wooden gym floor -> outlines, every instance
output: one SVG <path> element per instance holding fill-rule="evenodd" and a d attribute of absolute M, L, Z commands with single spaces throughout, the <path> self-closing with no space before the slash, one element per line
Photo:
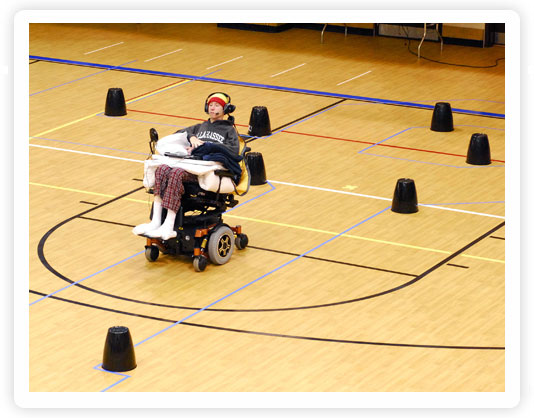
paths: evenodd
<path fill-rule="evenodd" d="M 446 45 L 441 56 L 438 43 L 424 42 L 422 51 L 425 58 L 488 68 L 443 65 L 413 56 L 402 39 L 326 33 L 323 45 L 318 31 L 299 29 L 273 34 L 217 28 L 215 24 L 30 24 L 29 90 L 30 94 L 29 388 L 30 392 L 499 392 L 505 391 L 505 207 L 504 60 L 504 47 L 479 48 Z M 151 198 L 142 187 L 143 164 L 148 152 L 148 128 L 155 127 L 162 137 L 204 119 L 203 106 L 207 94 L 225 90 L 232 98 L 239 132 L 246 135 L 252 106 L 268 107 L 273 135 L 250 140 L 250 147 L 263 155 L 268 183 L 253 187 L 224 218 L 227 223 L 242 226 L 250 241 L 249 248 L 235 252 L 229 263 L 196 273 L 190 259 L 162 256 L 152 264 L 144 258 L 144 239 L 131 234 L 132 227 L 148 220 Z M 100 367 L 107 329 L 116 325 L 128 326 L 134 340 L 137 368 L 125 373 L 106 372 Z M 398 178 L 414 179 L 420 205 L 417 214 L 398 214 L 389 209 Z M 489 134 L 492 163 L 486 167 L 466 164 L 468 141 L 475 131 Z M 448 101 L 454 109 L 454 130 L 446 133 L 429 130 L 434 103 Z M 129 113 L 121 118 L 103 115 L 108 88 L 123 88 Z"/>

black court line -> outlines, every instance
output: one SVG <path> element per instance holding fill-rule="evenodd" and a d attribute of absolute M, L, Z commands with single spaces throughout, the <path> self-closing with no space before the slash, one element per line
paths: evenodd
<path fill-rule="evenodd" d="M 395 288 L 372 295 L 345 301 L 334 302 L 325 304 L 288 308 L 249 309 L 229 309 L 209 308 L 208 311 L 231 312 L 263 312 L 308 309 L 320 308 L 342 304 L 357 302 L 363 300 L 384 295 L 401 289 L 414 283 L 423 277 L 416 276 L 413 280 Z M 56 276 L 70 283 L 75 282 L 55 270 L 47 261 L 44 255 L 44 244 L 49 236 L 58 228 L 71 220 L 78 218 L 84 218 L 83 215 L 122 198 L 144 188 L 140 187 L 121 196 L 114 198 L 109 201 L 95 207 L 72 217 L 62 222 L 51 229 L 41 239 L 38 246 L 38 254 L 42 264 Z M 132 299 L 99 291 L 81 284 L 75 283 L 78 287 L 101 295 L 142 304 L 180 309 L 197 310 L 201 308 L 191 307 L 175 306 L 137 300 Z M 341 101 L 334 103 L 296 120 L 297 121 L 335 105 Z M 116 223 L 117 225 L 133 227 L 131 225 Z M 95 218 L 90 219 L 92 220 L 106 222 Z"/>
<path fill-rule="evenodd" d="M 352 263 L 335 260 L 305 255 L 301 257 L 304 258 L 320 261 L 324 261 L 332 263 L 367 269 L 383 272 L 413 277 L 417 277 L 417 275 L 415 274 L 408 273 L 392 270 Z M 247 248 L 250 248 L 270 252 L 293 256 L 297 257 L 301 255 L 301 254 L 272 249 L 259 247 L 248 245 Z"/>
<path fill-rule="evenodd" d="M 282 129 L 288 126 L 307 118 L 321 112 L 337 105 L 346 101 L 348 99 L 342 99 L 338 101 L 319 109 L 306 115 L 280 126 L 274 129 L 274 131 L 277 131 Z"/>
<path fill-rule="evenodd" d="M 133 228 L 136 226 L 134 225 L 123 223 L 112 221 L 104 220 L 97 218 L 83 216 L 79 216 L 79 219 L 83 219 L 93 221 L 110 224 L 121 226 L 130 227 L 128 228 Z"/>
<path fill-rule="evenodd" d="M 467 269 L 470 267 L 466 266 L 460 265 L 449 263 L 446 264 L 449 266 L 451 266 L 461 268 Z"/>
<path fill-rule="evenodd" d="M 501 240 L 505 240 L 505 238 L 503 237 L 494 236 L 490 236 L 490 238 L 498 239 Z"/>
<path fill-rule="evenodd" d="M 83 201 L 79 201 L 79 203 L 94 205 L 98 205 L 98 203 L 85 201 L 81 200 Z"/>
<path fill-rule="evenodd" d="M 342 99 L 338 101 L 319 109 L 309 113 L 309 114 L 305 115 L 271 130 L 272 134 L 265 137 L 260 137 L 254 136 L 247 139 L 245 141 L 247 144 L 257 139 L 267 138 L 277 133 L 286 127 L 305 119 L 310 117 L 319 113 L 335 106 L 347 100 L 348 99 Z"/>
<path fill-rule="evenodd" d="M 314 305 L 285 308 L 247 309 L 230 309 L 210 308 L 206 309 L 207 311 L 228 312 L 267 312 L 280 311 L 299 310 L 321 308 L 351 303 L 357 302 L 385 295 L 400 290 L 413 284 L 425 277 L 463 252 L 505 225 L 505 221 L 498 225 L 449 256 L 413 279 L 399 286 L 377 293 L 366 296 L 343 301 Z M 37 249 L 39 258 L 44 267 L 48 269 L 52 274 L 69 283 L 74 283 L 74 281 L 63 275 L 56 270 L 49 264 L 44 255 L 44 246 L 46 241 L 54 231 L 71 220 L 79 218 L 95 210 L 118 200 L 144 188 L 139 187 L 100 205 L 64 220 L 49 230 L 41 239 Z M 198 310 L 202 308 L 169 305 L 151 302 L 142 301 L 111 294 L 94 289 L 78 283 L 74 284 L 82 289 L 90 291 L 101 295 L 131 302 L 155 306 L 179 309 Z"/>
<path fill-rule="evenodd" d="M 420 344 L 394 343 L 365 341 L 336 339 L 295 335 L 271 333 L 224 327 L 195 323 L 180 322 L 178 325 L 190 326 L 222 331 L 249 334 L 253 335 L 296 339 L 312 341 L 349 344 L 398 347 L 413 348 L 453 349 L 474 350 L 505 350 L 504 346 L 464 346 Z M 145 315 L 98 306 L 59 297 L 51 295 L 49 298 L 82 306 L 141 318 L 154 320 L 171 323 L 176 323 L 180 320 L 174 320 Z M 33 290 L 29 290 L 30 293 L 43 296 L 47 294 Z"/>
<path fill-rule="evenodd" d="M 108 201 L 101 204 L 64 220 L 56 225 L 46 232 L 40 240 L 38 244 L 37 249 L 38 256 L 42 264 L 46 268 L 52 273 L 61 279 L 73 284 L 73 281 L 68 278 L 60 273 L 51 266 L 46 259 L 44 255 L 44 247 L 47 240 L 51 235 L 54 232 L 62 226 L 69 222 L 95 210 L 110 204 L 123 198 L 140 190 L 144 189 L 144 187 L 139 187 L 114 198 Z"/>
<path fill-rule="evenodd" d="M 43 62 L 39 60 L 33 60 L 29 62 L 29 64 L 33 64 L 39 62 Z"/>
<path fill-rule="evenodd" d="M 306 258 L 314 260 L 339 264 L 360 268 L 374 270 L 383 272 L 412 277 L 417 277 L 417 275 L 415 274 L 408 273 L 385 269 L 369 266 L 335 260 L 331 259 L 308 256 L 306 255 L 301 258 Z M 301 255 L 301 254 L 272 249 L 265 248 L 248 245 L 247 248 L 276 253 L 293 256 L 297 257 Z M 133 228 L 135 227 L 135 225 L 127 224 L 95 218 L 83 216 L 78 217 L 82 219 L 105 223 Z"/>

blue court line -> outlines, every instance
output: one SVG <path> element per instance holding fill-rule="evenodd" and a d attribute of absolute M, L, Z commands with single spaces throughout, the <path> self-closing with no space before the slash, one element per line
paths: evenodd
<path fill-rule="evenodd" d="M 29 95 L 30 97 L 34 95 L 42 93 L 62 86 L 78 81 L 82 80 L 86 78 L 94 76 L 114 69 L 117 69 L 122 66 L 128 64 L 129 64 L 134 62 L 138 60 L 133 60 L 120 65 L 109 68 L 105 70 L 94 73 L 77 79 L 54 86 L 41 91 L 36 92 Z"/>
<path fill-rule="evenodd" d="M 267 273 L 259 277 L 239 288 L 200 309 L 187 316 L 154 334 L 152 336 L 148 337 L 134 345 L 134 348 L 153 338 L 189 319 L 198 314 L 244 289 L 272 274 L 312 252 L 361 225 L 366 222 L 372 219 L 391 208 L 391 205 L 385 208 L 350 227 L 313 248 L 303 253 L 289 261 L 279 266 Z"/>
<path fill-rule="evenodd" d="M 132 258 L 144 253 L 146 251 L 143 250 L 109 266 L 81 279 L 68 285 L 49 294 L 29 304 L 31 306 L 49 297 L 69 288 L 83 281 L 95 276 L 116 266 L 122 263 L 131 259 Z"/>
<path fill-rule="evenodd" d="M 361 221 L 322 243 L 274 269 L 239 288 L 187 316 L 163 329 L 139 342 L 134 345 L 134 348 L 150 340 L 181 323 L 198 314 L 233 295 L 281 269 L 292 263 L 341 236 L 390 209 L 391 205 L 385 208 Z M 114 372 L 110 372 L 117 375 L 124 376 L 122 379 L 100 391 L 104 392 L 132 376 Z M 99 368 L 102 364 L 102 362 L 98 365 L 92 368 L 106 372 L 110 371 Z M 261 196 L 276 189 L 269 183 L 272 189 L 259 196 Z M 244 203 L 252 201 L 252 199 Z"/>
<path fill-rule="evenodd" d="M 100 392 L 104 392 L 122 382 L 132 376 L 121 373 L 107 370 L 106 370 L 102 368 L 101 367 L 103 363 L 101 363 L 96 366 L 92 369 L 109 373 L 120 376 L 124 377 L 113 384 L 100 391 Z"/>
<path fill-rule="evenodd" d="M 407 106 L 423 109 L 432 110 L 435 106 L 406 101 L 400 101 L 337 93 L 314 90 L 294 88 L 272 85 L 214 78 L 202 76 L 195 76 L 191 75 L 167 72 L 149 70 L 127 67 L 116 68 L 120 71 L 126 71 L 144 74 L 177 77 L 226 84 L 232 84 L 240 86 L 261 88 L 289 92 L 302 93 L 344 99 L 367 101 L 376 103 L 385 104 Z M 94 63 L 30 55 L 30 59 L 36 59 L 45 61 L 110 69 L 112 66 Z M 505 118 L 505 114 L 486 112 L 464 109 L 452 108 L 453 112 L 475 115 L 501 118 Z"/>
<path fill-rule="evenodd" d="M 505 165 L 476 165 L 460 166 L 429 162 L 427 161 L 415 160 L 378 154 L 363 152 L 370 149 L 377 145 L 382 143 L 409 130 L 414 129 L 428 129 L 428 127 L 422 127 L 416 126 L 414 127 L 410 127 L 396 133 L 382 140 L 359 151 L 358 154 L 362 154 L 377 157 L 395 159 L 405 161 L 418 163 L 435 165 L 447 167 L 458 168 L 486 168 L 505 167 Z M 478 128 L 505 131 L 501 128 L 495 128 L 483 126 L 473 125 L 455 125 L 458 127 L 471 127 Z"/>
<path fill-rule="evenodd" d="M 388 140 L 405 132 L 412 129 L 423 128 L 428 128 L 426 127 L 419 127 L 415 126 L 417 127 L 410 127 L 405 129 L 390 136 L 363 149 L 358 152 L 358 153 L 362 153 L 367 150 L 376 146 Z"/>
<path fill-rule="evenodd" d="M 255 197 L 245 201 L 246 202 L 241 203 L 223 213 L 227 213 L 242 206 L 255 200 L 273 191 L 276 189 L 271 183 L 267 181 L 267 183 L 271 188 L 271 189 L 266 191 Z"/>
<path fill-rule="evenodd" d="M 120 373 L 109 371 L 101 368 L 102 363 L 101 363 L 94 367 L 93 368 L 97 370 L 114 374 L 121 376 L 125 376 L 123 378 L 111 385 L 100 391 L 104 392 L 117 385 L 131 376 Z M 267 182 L 271 188 L 271 189 L 255 197 L 244 202 L 225 212 L 226 213 L 241 206 L 269 193 L 275 190 L 275 187 L 271 183 Z M 142 344 L 140 343 L 136 344 L 135 346 Z M 158 334 L 164 331 L 165 330 L 158 332 Z M 133 256 L 140 254 L 139 253 Z M 132 258 L 132 256 L 128 258 Z M 125 261 L 127 260 L 122 260 Z M 172 324 L 175 325 L 177 324 Z M 153 337 L 148 337 L 151 338 Z"/>
<path fill-rule="evenodd" d="M 392 138 L 412 129 L 429 129 L 429 127 L 423 126 L 413 126 L 415 127 L 410 127 L 394 134 L 370 146 L 359 151 L 358 153 L 363 153 L 367 150 Z M 471 127 L 478 128 L 504 131 L 504 129 L 500 128 L 496 128 L 474 125 L 454 125 L 457 127 Z M 372 155 L 374 154 L 370 154 L 368 155 Z"/>

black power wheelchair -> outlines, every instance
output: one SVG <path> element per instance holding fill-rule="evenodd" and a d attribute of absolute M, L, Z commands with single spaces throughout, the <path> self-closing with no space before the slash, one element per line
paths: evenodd
<path fill-rule="evenodd" d="M 222 193 L 203 190 L 198 183 L 183 182 L 185 191 L 181 201 L 181 205 L 177 213 L 174 226 L 177 236 L 167 240 L 159 238 L 153 238 L 143 235 L 147 240 L 145 247 L 145 256 L 148 261 L 153 262 L 157 260 L 160 253 L 172 255 L 187 255 L 192 257 L 195 271 L 200 272 L 205 270 L 208 264 L 208 260 L 217 265 L 222 265 L 229 261 L 235 248 L 242 251 L 248 244 L 248 236 L 243 233 L 240 225 L 232 227 L 223 222 L 223 213 L 240 203 L 235 199 L 234 194 L 241 196 L 247 193 L 250 186 L 250 177 L 245 156 L 250 150 L 238 134 L 240 141 L 240 154 L 243 158 L 241 162 L 242 173 L 239 184 L 235 184 L 235 193 Z M 158 134 L 155 128 L 150 128 L 150 148 L 153 154 L 158 138 Z M 216 170 L 215 174 L 221 177 L 232 177 L 232 172 L 225 170 Z M 162 223 L 165 218 L 167 210 L 163 207 L 162 216 Z M 147 193 L 154 193 L 150 188 Z M 153 215 L 153 210 L 151 210 L 150 219 Z"/>

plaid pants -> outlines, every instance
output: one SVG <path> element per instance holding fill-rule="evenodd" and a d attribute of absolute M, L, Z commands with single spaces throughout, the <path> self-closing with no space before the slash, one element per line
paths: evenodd
<path fill-rule="evenodd" d="M 183 182 L 197 182 L 197 176 L 186 171 L 180 168 L 172 168 L 166 165 L 160 165 L 155 172 L 155 178 L 154 195 L 160 196 L 162 199 L 162 207 L 177 212 L 180 206 L 181 198 L 184 193 L 184 189 Z"/>

